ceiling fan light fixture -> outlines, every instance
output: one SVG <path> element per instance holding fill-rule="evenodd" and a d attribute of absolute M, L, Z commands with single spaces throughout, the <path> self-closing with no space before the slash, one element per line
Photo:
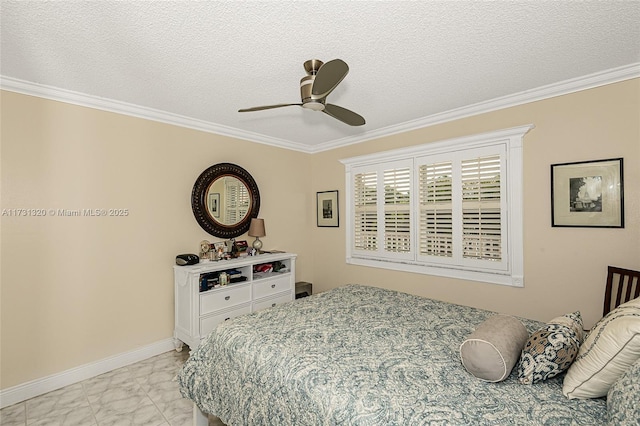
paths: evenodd
<path fill-rule="evenodd" d="M 302 104 L 303 109 L 304 108 L 309 109 L 316 111 L 322 111 L 326 108 L 325 107 L 324 103 L 317 101 L 313 101 L 313 100 Z"/>

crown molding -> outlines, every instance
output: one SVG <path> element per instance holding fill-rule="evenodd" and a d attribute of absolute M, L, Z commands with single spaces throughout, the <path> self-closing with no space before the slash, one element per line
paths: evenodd
<path fill-rule="evenodd" d="M 0 89 L 23 94 L 76 105 L 154 121 L 205 132 L 264 144 L 299 151 L 308 151 L 306 145 L 287 140 L 271 137 L 218 124 L 146 107 L 110 99 L 95 96 L 60 88 L 30 82 L 0 75 Z"/>
<path fill-rule="evenodd" d="M 53 100 L 155 121 L 215 134 L 312 154 L 431 126 L 498 110 L 593 88 L 622 81 L 640 77 L 640 62 L 607 70 L 517 93 L 477 103 L 379 129 L 365 132 L 356 136 L 343 138 L 312 146 L 297 142 L 268 136 L 150 108 L 35 83 L 4 76 L 0 76 L 0 89 Z"/>
<path fill-rule="evenodd" d="M 581 91 L 622 81 L 640 77 L 640 62 L 611 69 L 521 92 L 477 103 L 428 116 L 364 133 L 355 137 L 350 137 L 339 139 L 323 144 L 312 147 L 311 152 L 320 152 L 363 142 L 400 133 L 411 131 L 464 118 L 524 104 Z"/>

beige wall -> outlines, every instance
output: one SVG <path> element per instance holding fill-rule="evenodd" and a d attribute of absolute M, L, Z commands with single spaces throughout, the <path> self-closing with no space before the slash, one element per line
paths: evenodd
<path fill-rule="evenodd" d="M 344 169 L 338 159 L 477 133 L 513 127 L 533 123 L 536 127 L 524 138 L 524 224 L 525 288 L 516 288 L 355 266 L 345 265 L 345 229 L 313 229 L 314 246 L 319 247 L 314 256 L 314 290 L 324 290 L 346 283 L 360 283 L 392 288 L 434 298 L 542 320 L 580 309 L 588 329 L 601 316 L 607 264 L 640 270 L 640 78 L 620 83 L 451 122 L 323 153 L 314 155 L 314 191 L 336 189 L 340 190 L 340 214 L 344 218 Z M 624 157 L 624 181 L 626 224 L 625 229 L 552 228 L 550 216 L 550 164 Z"/>
<path fill-rule="evenodd" d="M 218 162 L 231 162 L 246 168 L 255 179 L 261 192 L 260 216 L 265 219 L 267 235 L 263 240 L 266 248 L 284 249 L 299 253 L 298 278 L 311 280 L 311 254 L 307 243 L 313 224 L 306 206 L 315 201 L 310 192 L 310 155 L 125 116 L 2 91 L 1 106 L 1 138 L 2 208 L 72 209 L 125 208 L 131 213 L 125 217 L 1 217 L 1 385 L 3 389 L 132 350 L 171 337 L 173 332 L 173 264 L 177 253 L 197 253 L 201 239 L 217 240 L 199 227 L 191 212 L 190 195 L 195 180 L 204 169 Z"/>
<path fill-rule="evenodd" d="M 263 195 L 260 216 L 266 218 L 265 246 L 299 253 L 297 279 L 313 282 L 315 292 L 354 282 L 387 287 L 431 297 L 544 320 L 572 310 L 581 310 L 588 328 L 599 318 L 606 267 L 608 263 L 640 270 L 640 79 L 634 80 L 503 110 L 313 155 L 304 154 L 149 121 L 6 92 L 1 97 L 1 208 L 129 208 L 128 217 L 1 217 L 1 274 L 0 385 L 3 389 L 170 338 L 173 328 L 173 286 L 172 267 L 176 253 L 197 252 L 200 239 L 216 240 L 199 228 L 190 210 L 190 191 L 199 173 L 216 162 L 233 162 L 247 169 L 255 178 Z M 338 159 L 531 123 L 537 127 L 525 137 L 525 285 L 522 289 L 345 265 L 344 167 Z M 549 164 L 615 157 L 625 157 L 626 229 L 572 229 L 550 227 Z M 315 227 L 315 191 L 340 190 L 340 228 Z"/>

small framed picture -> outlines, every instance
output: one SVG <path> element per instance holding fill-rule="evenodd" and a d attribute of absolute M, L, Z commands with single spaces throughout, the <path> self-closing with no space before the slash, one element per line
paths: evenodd
<path fill-rule="evenodd" d="M 552 227 L 588 227 L 611 228 L 624 228 L 623 158 L 557 164 L 551 165 L 551 191 Z"/>
<path fill-rule="evenodd" d="M 209 193 L 209 201 L 208 199 L 209 213 L 214 217 L 219 218 L 220 216 L 220 193 Z"/>
<path fill-rule="evenodd" d="M 339 227 L 339 217 L 338 194 L 338 190 L 329 191 L 317 192 L 317 227 Z"/>

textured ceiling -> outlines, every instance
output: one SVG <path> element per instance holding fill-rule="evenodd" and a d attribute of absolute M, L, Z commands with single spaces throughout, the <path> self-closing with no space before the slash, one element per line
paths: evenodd
<path fill-rule="evenodd" d="M 3 89 L 44 94 L 106 109 L 112 109 L 266 143 L 312 152 L 346 143 L 354 143 L 424 123 L 430 117 L 590 75 L 618 69 L 631 69 L 633 77 L 640 68 L 640 1 L 498 1 L 494 2 L 442 1 L 223 2 L 77 1 L 49 2 L 1 0 L 1 65 Z M 322 113 L 292 107 L 240 114 L 237 109 L 268 104 L 299 102 L 299 81 L 305 74 L 302 63 L 315 58 L 325 61 L 340 57 L 350 65 L 350 73 L 327 100 L 363 115 L 368 122 L 362 127 L 350 127 Z"/>

